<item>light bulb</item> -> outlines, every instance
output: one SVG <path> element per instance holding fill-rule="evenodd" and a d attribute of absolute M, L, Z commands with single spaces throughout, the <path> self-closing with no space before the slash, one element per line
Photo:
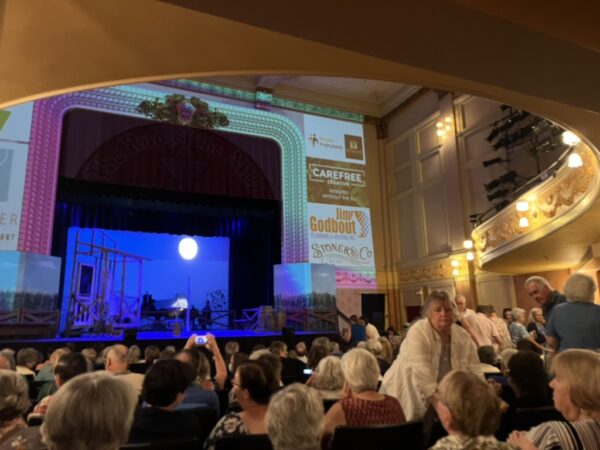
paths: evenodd
<path fill-rule="evenodd" d="M 469 249 L 473 248 L 473 241 L 471 240 L 464 240 L 463 242 L 463 246 L 465 249 Z"/>
<path fill-rule="evenodd" d="M 474 253 L 472 252 L 467 252 L 466 257 L 467 260 L 469 261 L 473 261 L 475 257 L 474 258 Z"/>
<path fill-rule="evenodd" d="M 516 210 L 520 212 L 525 212 L 529 210 L 529 205 L 528 201 L 520 201 L 516 203 Z"/>
<path fill-rule="evenodd" d="M 459 266 L 459 262 L 456 260 L 452 260 L 451 262 L 451 266 L 453 267 L 457 267 Z"/>
<path fill-rule="evenodd" d="M 580 138 L 572 132 L 570 131 L 566 131 L 562 133 L 561 138 L 564 144 L 570 146 L 574 146 L 576 145 L 580 142 Z"/>
<path fill-rule="evenodd" d="M 524 228 L 528 227 L 529 226 L 529 222 L 527 217 L 523 217 L 519 219 L 519 227 Z"/>
<path fill-rule="evenodd" d="M 573 152 L 569 155 L 568 160 L 568 167 L 571 168 L 577 168 L 582 166 L 583 162 L 580 155 L 575 152 Z"/>
<path fill-rule="evenodd" d="M 452 272 L 453 277 L 454 276 L 458 276 L 459 275 L 459 271 L 458 269 L 454 269 Z"/>

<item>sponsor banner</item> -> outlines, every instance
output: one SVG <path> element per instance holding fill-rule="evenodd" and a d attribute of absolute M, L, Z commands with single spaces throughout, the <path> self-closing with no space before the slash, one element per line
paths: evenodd
<path fill-rule="evenodd" d="M 30 141 L 31 124 L 33 109 L 33 102 L 29 102 L 24 104 L 12 107 L 4 110 L 0 110 L 0 140 L 5 141 L 5 140 L 10 141 L 24 143 Z"/>
<path fill-rule="evenodd" d="M 358 163 L 365 164 L 365 155 L 363 137 L 363 128 L 362 124 L 348 122 L 308 115 L 304 115 L 304 122 L 305 144 L 308 157 L 318 158 L 344 162 Z"/>
<path fill-rule="evenodd" d="M 368 207 L 368 199 L 366 189 L 366 169 L 364 165 L 330 161 L 316 158 L 307 158 L 308 196 L 308 201 L 314 203 L 332 204 L 349 206 Z"/>
<path fill-rule="evenodd" d="M 342 267 L 351 267 L 370 268 L 375 266 L 374 260 L 370 214 L 369 208 L 364 208 L 308 203 L 309 223 L 309 262 L 331 264 Z"/>
<path fill-rule="evenodd" d="M 28 145 L 0 141 L 0 251 L 5 250 L 17 250 L 22 205 L 25 174 L 27 162 Z"/>

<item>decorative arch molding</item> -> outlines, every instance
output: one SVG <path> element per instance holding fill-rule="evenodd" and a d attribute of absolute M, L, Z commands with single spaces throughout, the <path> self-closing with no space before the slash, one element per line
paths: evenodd
<path fill-rule="evenodd" d="M 56 195 L 63 118 L 66 112 L 75 108 L 96 110 L 131 116 L 142 117 L 135 109 L 142 100 L 150 100 L 165 93 L 132 86 L 119 86 L 63 95 L 35 102 L 33 116 L 23 200 L 23 205 L 18 248 L 23 251 L 45 254 L 50 254 Z M 304 139 L 301 131 L 290 119 L 274 113 L 209 101 L 209 105 L 227 114 L 230 124 L 227 131 L 273 139 L 281 147 L 283 208 L 282 239 L 282 263 L 308 262 L 308 244 L 306 198 L 306 172 Z"/>

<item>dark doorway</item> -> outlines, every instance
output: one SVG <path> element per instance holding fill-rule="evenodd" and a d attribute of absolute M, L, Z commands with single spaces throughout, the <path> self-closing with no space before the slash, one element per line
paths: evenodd
<path fill-rule="evenodd" d="M 362 315 L 368 318 L 370 322 L 379 330 L 385 330 L 385 303 L 386 295 L 381 293 L 368 293 L 370 294 L 363 293 L 361 296 Z"/>

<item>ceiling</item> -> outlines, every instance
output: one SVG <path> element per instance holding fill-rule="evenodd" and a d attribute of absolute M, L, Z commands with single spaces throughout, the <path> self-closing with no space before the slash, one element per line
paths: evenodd
<path fill-rule="evenodd" d="M 252 91 L 259 87 L 271 89 L 276 96 L 288 99 L 346 110 L 374 117 L 380 117 L 385 115 L 417 91 L 421 87 L 412 85 L 382 81 L 348 78 L 307 76 L 279 75 L 241 75 L 239 76 L 226 76 L 202 78 L 197 78 L 198 81 L 213 83 L 228 87 Z"/>

